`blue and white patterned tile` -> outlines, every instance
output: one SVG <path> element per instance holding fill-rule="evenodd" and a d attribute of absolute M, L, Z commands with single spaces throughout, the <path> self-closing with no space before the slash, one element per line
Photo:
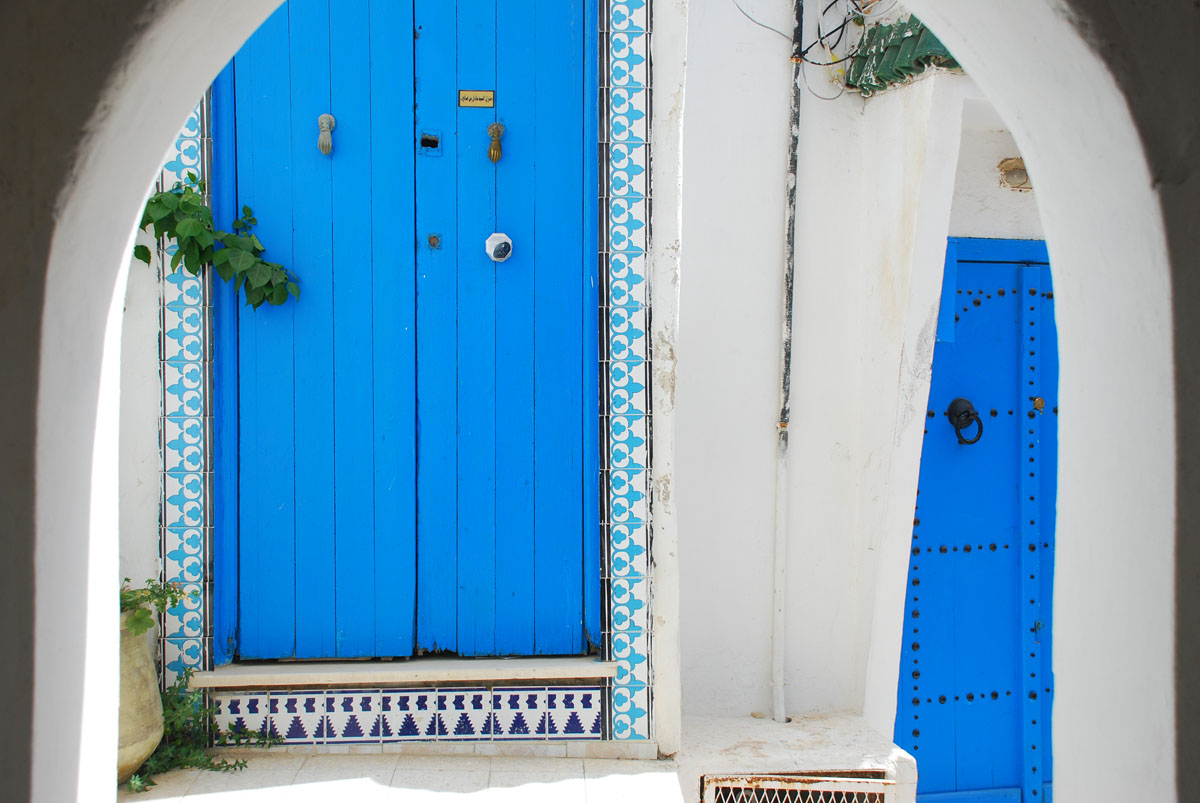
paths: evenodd
<path fill-rule="evenodd" d="M 637 523 L 618 522 L 611 524 L 609 529 L 610 545 L 610 563 L 609 570 L 611 578 L 626 578 L 645 577 L 648 573 L 648 551 L 643 544 L 644 538 L 638 537 L 640 527 Z"/>
<path fill-rule="evenodd" d="M 611 359 L 630 362 L 635 365 L 644 366 L 644 345 L 647 336 L 648 322 L 648 311 L 643 307 L 615 306 L 608 310 L 607 331 Z"/>
<path fill-rule="evenodd" d="M 325 744 L 350 744 L 377 743 L 381 741 L 381 735 L 372 735 L 376 717 L 381 713 L 380 702 L 380 692 L 371 690 L 342 690 L 328 692 L 324 697 L 324 714 L 316 735 L 323 736 Z"/>
<path fill-rule="evenodd" d="M 644 629 L 629 629 L 621 631 L 614 631 L 611 635 L 612 659 L 618 667 L 613 682 L 614 687 L 634 685 L 646 681 L 649 657 L 649 642 L 650 634 Z"/>
<path fill-rule="evenodd" d="M 614 0 L 608 4 L 609 14 L 609 30 L 616 31 L 645 31 L 648 27 L 649 10 L 647 0 Z"/>
<path fill-rule="evenodd" d="M 649 632 L 649 613 L 646 593 L 649 580 L 644 577 L 622 577 L 611 580 L 610 622 L 613 633 L 636 631 Z"/>
<path fill-rule="evenodd" d="M 637 681 L 628 685 L 613 685 L 611 701 L 612 708 L 610 720 L 612 729 L 612 739 L 617 740 L 640 740 L 649 738 L 649 720 L 650 700 L 648 686 L 644 681 Z"/>
<path fill-rule="evenodd" d="M 496 687 L 491 690 L 492 712 L 491 730 L 493 740 L 499 741 L 542 740 L 546 737 L 535 732 L 546 710 L 546 688 L 526 686 L 524 687 Z"/>
<path fill-rule="evenodd" d="M 204 331 L 203 286 L 202 279 L 189 273 L 185 270 L 170 271 L 168 259 L 167 271 L 162 280 L 162 300 L 164 315 L 164 333 L 172 339 L 180 341 L 187 337 L 203 336 Z M 190 349 L 186 354 L 192 358 L 200 359 L 201 353 L 198 349 Z"/>
<path fill-rule="evenodd" d="M 551 734 L 547 738 L 567 740 L 585 740 L 601 738 L 597 733 L 602 732 L 601 722 L 603 713 L 602 701 L 605 689 L 599 687 L 551 687 L 547 689 L 547 701 L 546 706 Z"/>
<path fill-rule="evenodd" d="M 163 554 L 163 575 L 166 582 L 198 584 L 204 581 L 204 539 L 200 527 L 171 525 L 170 537 L 175 546 Z"/>
<path fill-rule="evenodd" d="M 205 607 L 204 589 L 200 584 L 192 582 L 180 582 L 179 586 L 185 596 L 178 605 L 170 606 L 164 613 L 162 619 L 162 634 L 165 639 L 203 639 L 205 635 L 204 631 L 203 614 Z"/>
<path fill-rule="evenodd" d="M 324 743 L 323 724 L 326 691 L 287 691 L 285 692 L 271 692 L 269 706 L 271 721 L 271 732 L 280 736 L 287 745 L 318 744 Z"/>
<path fill-rule="evenodd" d="M 611 469 L 609 473 L 609 498 L 611 523 L 627 525 L 637 542 L 645 544 L 646 523 L 648 519 L 648 491 L 645 486 L 645 471 L 641 469 Z M 615 606 L 615 595 L 610 588 L 610 604 Z M 610 546 L 610 555 L 613 554 Z"/>
<path fill-rule="evenodd" d="M 171 272 L 167 263 L 177 247 L 170 241 L 158 252 L 163 265 L 160 306 L 161 322 L 160 345 L 163 416 L 161 420 L 164 470 L 161 545 L 164 581 L 184 583 L 186 591 L 196 590 L 199 594 L 163 614 L 164 685 L 171 682 L 174 674 L 187 667 L 200 669 L 206 667 L 208 623 L 204 621 L 206 546 L 203 536 L 206 486 L 204 474 L 208 444 L 205 432 L 206 390 L 203 365 L 207 352 L 202 280 L 182 271 Z M 192 172 L 203 178 L 206 171 L 204 138 L 208 135 L 204 101 L 200 101 L 183 125 L 159 175 L 159 185 L 166 190 Z"/>
<path fill-rule="evenodd" d="M 249 692 L 239 691 L 214 695 L 213 702 L 217 710 L 215 717 L 219 733 L 233 737 L 241 737 L 267 734 L 269 727 L 269 692 Z"/>
<path fill-rule="evenodd" d="M 168 509 L 165 512 L 169 532 L 174 525 L 180 524 L 190 527 L 199 527 L 203 520 L 203 477 L 200 473 L 172 472 L 163 475 L 164 494 Z M 173 551 L 177 544 L 166 545 Z"/>
<path fill-rule="evenodd" d="M 448 733 L 439 737 L 444 740 L 463 740 L 468 741 L 491 740 L 493 727 L 490 720 L 491 708 L 491 696 L 487 688 L 460 688 L 438 689 L 437 711 L 443 719 Z"/>
<path fill-rule="evenodd" d="M 605 109 L 609 128 L 606 172 L 610 205 L 606 211 L 608 287 L 606 408 L 609 414 L 607 438 L 609 550 L 609 648 L 618 664 L 618 682 L 612 687 L 608 707 L 612 739 L 646 739 L 650 736 L 649 697 L 649 591 L 648 587 L 649 491 L 649 347 L 645 309 L 648 304 L 647 262 L 649 205 L 648 192 L 649 56 L 648 7 L 644 0 L 615 0 L 608 5 L 608 90 Z"/>
<path fill-rule="evenodd" d="M 175 363 L 167 362 L 162 365 L 162 376 L 166 392 L 164 396 L 164 411 L 167 416 L 201 416 L 203 412 L 203 373 L 198 363 Z"/>
<path fill-rule="evenodd" d="M 648 193 L 648 175 L 645 145 L 614 143 L 608 147 L 608 184 L 607 191 L 610 198 L 630 201 L 646 198 Z"/>
<path fill-rule="evenodd" d="M 203 471 L 206 442 L 203 420 L 197 417 L 176 417 L 163 419 L 163 442 L 166 450 L 173 455 L 177 455 L 180 463 L 190 471 Z"/>
<path fill-rule="evenodd" d="M 648 288 L 645 279 L 645 250 L 633 249 L 611 254 L 608 261 L 608 306 L 613 309 L 620 308 L 646 308 L 648 299 Z"/>
<path fill-rule="evenodd" d="M 201 174 L 203 170 L 203 138 L 207 133 L 204 129 L 203 101 L 192 112 L 182 126 L 166 162 L 161 169 L 161 180 L 168 189 L 176 181 L 183 180 L 189 172 Z"/>
<path fill-rule="evenodd" d="M 202 638 L 175 637 L 162 639 L 163 651 L 163 665 L 166 669 L 164 676 L 169 672 L 173 675 L 177 675 L 187 668 L 198 670 L 203 669 L 204 649 L 204 643 Z"/>
<path fill-rule="evenodd" d="M 380 704 L 382 719 L 380 727 L 382 742 L 420 741 L 427 738 L 426 734 L 433 728 L 433 734 L 438 730 L 435 721 L 437 692 L 433 689 L 411 689 L 409 690 L 383 690 Z"/>
<path fill-rule="evenodd" d="M 610 250 L 616 253 L 645 253 L 645 236 L 648 202 L 645 198 L 611 198 L 607 221 Z"/>
<path fill-rule="evenodd" d="M 644 88 L 627 86 L 614 86 L 609 93 L 607 110 L 610 118 L 610 137 L 613 144 L 640 145 L 647 143 L 649 94 Z M 632 46 L 647 43 L 646 37 L 637 37 L 630 42 Z"/>
<path fill-rule="evenodd" d="M 608 413 L 621 418 L 621 424 L 610 433 L 615 443 L 624 443 L 626 448 L 640 448 L 644 443 L 645 435 L 643 423 L 650 406 L 646 364 L 636 357 L 639 344 L 636 340 L 641 337 L 640 330 L 628 326 L 625 331 L 609 334 L 610 352 L 614 356 L 609 365 L 608 392 Z M 616 356 L 618 353 L 633 359 L 622 359 Z M 634 442 L 641 437 L 641 442 Z"/>

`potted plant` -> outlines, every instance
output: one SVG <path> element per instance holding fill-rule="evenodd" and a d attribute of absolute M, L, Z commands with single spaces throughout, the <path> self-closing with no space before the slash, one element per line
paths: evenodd
<path fill-rule="evenodd" d="M 124 783 L 156 749 L 163 735 L 163 712 L 156 666 L 146 634 L 155 624 L 156 618 L 151 609 L 161 613 L 181 602 L 185 595 L 176 585 L 149 580 L 143 588 L 130 588 L 126 577 L 120 593 L 121 628 L 118 775 L 118 783 Z"/>

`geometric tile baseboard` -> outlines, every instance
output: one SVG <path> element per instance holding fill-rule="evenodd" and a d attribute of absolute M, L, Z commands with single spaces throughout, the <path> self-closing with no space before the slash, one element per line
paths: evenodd
<path fill-rule="evenodd" d="M 608 690 L 602 686 L 472 686 L 468 687 L 389 689 L 336 689 L 273 691 L 215 691 L 211 695 L 221 733 L 260 733 L 279 737 L 284 745 L 360 745 L 411 742 L 438 742 L 603 740 L 605 735 L 604 699 Z"/>

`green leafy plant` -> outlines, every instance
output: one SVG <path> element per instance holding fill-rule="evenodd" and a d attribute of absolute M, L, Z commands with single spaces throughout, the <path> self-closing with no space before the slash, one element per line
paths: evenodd
<path fill-rule="evenodd" d="M 283 741 L 278 735 L 247 731 L 221 733 L 216 722 L 217 708 L 206 704 L 202 690 L 189 688 L 193 669 L 187 668 L 178 676 L 173 684 L 161 693 L 163 711 L 164 735 L 157 749 L 127 782 L 127 788 L 134 792 L 145 791 L 154 785 L 153 776 L 173 769 L 193 768 L 225 772 L 239 771 L 246 766 L 245 760 L 215 757 L 208 750 L 210 743 L 215 746 L 268 747 Z"/>
<path fill-rule="evenodd" d="M 185 595 L 179 585 L 174 583 L 162 583 L 155 580 L 147 580 L 144 588 L 129 588 L 129 578 L 125 578 L 120 593 L 120 612 L 133 611 L 125 626 L 135 635 L 140 635 L 151 629 L 156 622 L 150 608 L 157 610 L 161 614 L 171 607 L 177 606 L 186 596 L 195 600 L 198 593 L 194 591 Z"/>
<path fill-rule="evenodd" d="M 212 264 L 223 280 L 235 282 L 235 292 L 244 294 L 247 302 L 256 309 L 264 303 L 283 305 L 290 296 L 299 299 L 300 291 L 297 277 L 278 264 L 262 259 L 265 247 L 252 230 L 258 222 L 249 206 L 243 206 L 241 217 L 232 223 L 233 233 L 215 229 L 211 209 L 204 203 L 205 183 L 194 173 L 188 173 L 185 181 L 177 182 L 172 188 L 152 194 L 147 202 L 140 228 L 153 231 L 154 237 L 173 239 L 178 246 L 168 265 L 173 272 L 182 265 L 191 275 L 198 275 L 205 264 Z M 134 247 L 134 256 L 149 265 L 151 261 L 151 250 L 140 243 Z"/>

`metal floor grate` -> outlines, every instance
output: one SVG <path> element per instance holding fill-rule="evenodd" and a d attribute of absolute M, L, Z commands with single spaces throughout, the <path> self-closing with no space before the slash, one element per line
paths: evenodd
<path fill-rule="evenodd" d="M 705 776 L 702 781 L 702 803 L 894 803 L 894 782 L 883 779 L 846 778 L 773 775 L 742 775 L 738 776 Z"/>

